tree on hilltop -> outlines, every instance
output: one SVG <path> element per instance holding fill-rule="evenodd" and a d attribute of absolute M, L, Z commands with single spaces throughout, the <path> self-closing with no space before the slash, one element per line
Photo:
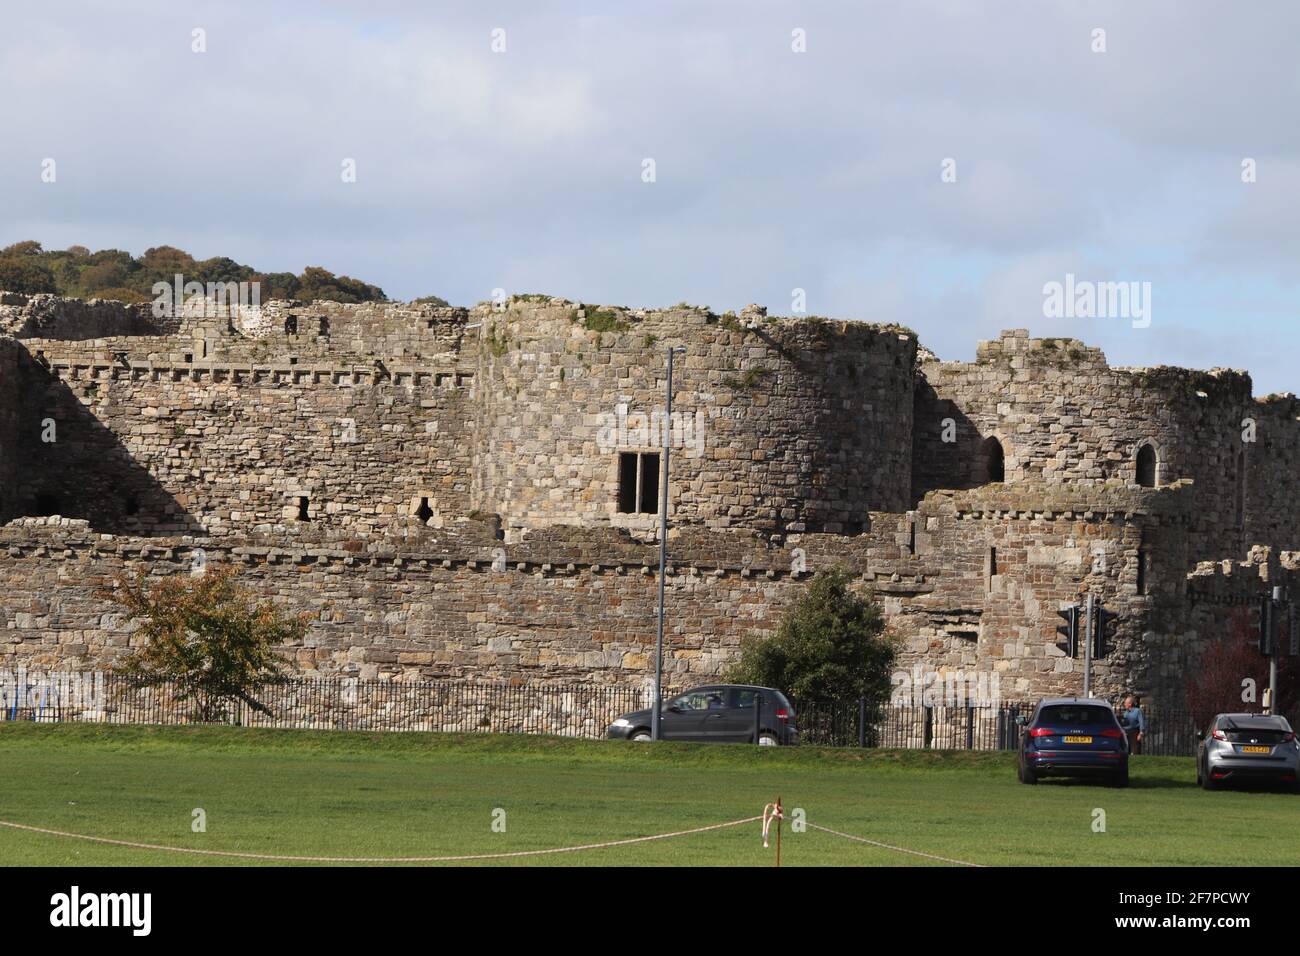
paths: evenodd
<path fill-rule="evenodd" d="M 9 256 L 0 256 L 0 290 L 26 294 L 49 293 L 57 293 L 59 290 L 55 275 L 50 269 L 29 257 Z"/>
<path fill-rule="evenodd" d="M 24 240 L 0 249 L 0 290 L 29 294 L 52 293 L 74 298 L 113 298 L 123 301 L 153 301 L 153 285 L 158 282 L 172 284 L 179 273 L 185 282 L 259 282 L 261 302 L 275 299 L 325 300 L 346 303 L 388 301 L 381 287 L 346 276 L 338 276 L 319 266 L 308 266 L 300 276 L 287 272 L 265 273 L 221 255 L 199 261 L 183 249 L 168 244 L 149 248 L 138 258 L 123 250 L 109 249 L 92 252 L 84 246 L 74 245 L 65 250 L 45 250 L 38 240 Z"/>

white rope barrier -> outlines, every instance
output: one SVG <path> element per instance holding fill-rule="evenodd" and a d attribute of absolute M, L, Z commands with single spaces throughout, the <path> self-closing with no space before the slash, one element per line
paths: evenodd
<path fill-rule="evenodd" d="M 672 832 L 605 842 L 544 849 L 483 854 L 405 857 L 342 857 L 265 854 L 199 849 L 134 842 L 38 827 L 0 820 L 0 825 L 11 829 L 137 849 L 226 858 L 284 862 L 345 863 L 413 863 L 458 862 L 507 859 L 565 853 L 629 845 L 719 830 L 759 821 L 759 815 L 728 822 Z"/>
<path fill-rule="evenodd" d="M 892 845 L 845 833 L 808 822 L 808 827 L 849 840 L 881 848 L 960 866 L 983 868 L 982 864 L 950 858 Z"/>
<path fill-rule="evenodd" d="M 135 849 L 203 856 L 276 862 L 339 863 L 432 863 L 501 860 L 550 855 L 631 845 L 726 829 L 754 822 L 761 822 L 763 847 L 768 849 L 770 828 L 775 822 L 786 819 L 779 804 L 772 803 L 765 805 L 761 815 L 706 826 L 618 840 L 543 849 L 480 854 L 394 857 L 364 857 L 267 854 L 180 847 L 129 841 L 40 827 L 0 820 L 0 826 L 21 831 Z M 808 822 L 806 827 L 851 841 L 949 864 L 982 868 L 982 864 L 942 856 L 869 839 Z"/>

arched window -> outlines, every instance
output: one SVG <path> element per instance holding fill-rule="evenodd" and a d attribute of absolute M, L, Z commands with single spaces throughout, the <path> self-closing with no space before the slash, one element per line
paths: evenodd
<path fill-rule="evenodd" d="M 1149 443 L 1144 443 L 1139 447 L 1136 457 L 1136 481 L 1139 486 L 1153 488 L 1157 486 L 1157 457 L 1154 447 Z"/>
<path fill-rule="evenodd" d="M 1000 442 L 996 437 L 991 437 L 983 443 L 984 474 L 986 483 L 1002 483 L 1005 479 L 1005 465 L 1004 452 Z"/>

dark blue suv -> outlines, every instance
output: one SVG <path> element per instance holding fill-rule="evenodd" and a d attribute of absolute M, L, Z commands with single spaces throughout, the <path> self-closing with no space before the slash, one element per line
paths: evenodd
<path fill-rule="evenodd" d="M 1101 775 L 1113 786 L 1124 787 L 1128 785 L 1128 741 L 1110 704 L 1093 698 L 1057 698 L 1042 700 L 1028 719 L 1022 718 L 1018 754 L 1018 778 L 1024 784 L 1036 784 L 1040 777 L 1051 775 L 1074 776 Z"/>

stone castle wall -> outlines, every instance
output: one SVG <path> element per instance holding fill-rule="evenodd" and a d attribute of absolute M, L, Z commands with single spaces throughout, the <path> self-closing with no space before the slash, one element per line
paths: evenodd
<path fill-rule="evenodd" d="M 1110 369 L 1101 353 L 1072 340 L 1033 340 L 1018 331 L 981 346 L 975 363 L 938 362 L 903 327 L 769 318 L 757 307 L 721 317 L 702 309 L 632 310 L 530 296 L 464 309 L 392 304 L 268 303 L 259 310 L 189 310 L 168 325 L 140 307 L 0 295 L 0 431 L 0 666 L 102 665 L 125 652 L 132 638 L 116 607 L 96 591 L 121 572 L 187 573 L 197 552 L 242 568 L 241 578 L 260 593 L 317 616 L 304 646 L 284 649 L 303 673 L 405 679 L 449 677 L 626 684 L 645 681 L 655 634 L 657 496 L 626 510 L 626 461 L 660 452 L 666 348 L 685 347 L 675 366 L 671 480 L 668 669 L 673 684 L 718 677 L 746 637 L 770 633 L 813 571 L 841 563 L 879 598 L 901 647 L 900 666 L 997 673 L 1007 699 L 1081 690 L 1081 665 L 1055 648 L 1057 610 L 1091 591 L 1122 618 L 1113 653 L 1094 667 L 1095 688 L 1109 694 L 1135 689 L 1177 705 L 1184 671 L 1217 619 L 1188 603 L 1188 572 L 1261 543 L 1280 553 L 1300 542 L 1300 514 L 1292 494 L 1300 458 L 1295 397 L 1253 398 L 1244 372 Z M 1157 449 L 1157 488 L 1137 484 L 1136 449 L 1145 442 Z M 990 482 L 985 442 L 993 437 L 1005 455 L 1005 480 Z M 1243 442 L 1242 419 L 1254 422 L 1254 441 Z"/>
<path fill-rule="evenodd" d="M 315 522 L 349 530 L 372 530 L 415 515 L 423 501 L 431 513 L 465 514 L 468 510 L 473 374 L 451 365 L 363 365 L 318 361 L 300 363 L 116 358 L 111 350 L 46 350 L 47 369 L 34 369 L 31 386 L 42 398 L 44 414 L 57 422 L 58 441 L 32 445 L 28 465 L 54 513 L 90 519 L 96 529 L 137 534 L 307 532 Z M 306 502 L 305 520 L 299 520 L 301 498 Z"/>
<path fill-rule="evenodd" d="M 304 645 L 284 649 L 304 674 L 421 679 L 450 677 L 638 683 L 645 680 L 655 641 L 657 548 L 615 529 L 548 528 L 513 544 L 498 540 L 492 521 L 459 521 L 444 529 L 410 528 L 407 535 L 290 542 L 282 538 L 118 538 L 93 535 L 82 521 L 29 519 L 0 529 L 0 582 L 12 603 L 0 616 L 0 666 L 39 668 L 74 660 L 78 667 L 105 666 L 129 649 L 131 637 L 118 608 L 96 592 L 124 573 L 181 574 L 190 572 L 201 549 L 203 561 L 239 567 L 244 583 L 292 608 L 317 615 Z M 1076 690 L 1081 666 L 1055 647 L 1056 610 L 1090 587 L 1125 618 L 1112 656 L 1095 667 L 1096 687 L 1114 693 L 1147 683 L 1151 664 L 1142 638 L 1160 594 L 1138 594 L 1135 564 L 1144 542 L 1180 533 L 1187 497 L 1177 489 L 1125 492 L 1124 512 L 1092 490 L 1042 487 L 1026 498 L 977 491 L 935 494 L 909 515 L 873 515 L 872 532 L 856 536 L 813 534 L 793 536 L 780 548 L 746 530 L 681 529 L 672 536 L 665 669 L 675 686 L 718 678 L 745 638 L 772 633 L 784 608 L 801 594 L 812 572 L 836 565 L 848 568 L 880 601 L 901 641 L 899 666 L 998 674 L 1003 694 L 1014 699 Z"/>

